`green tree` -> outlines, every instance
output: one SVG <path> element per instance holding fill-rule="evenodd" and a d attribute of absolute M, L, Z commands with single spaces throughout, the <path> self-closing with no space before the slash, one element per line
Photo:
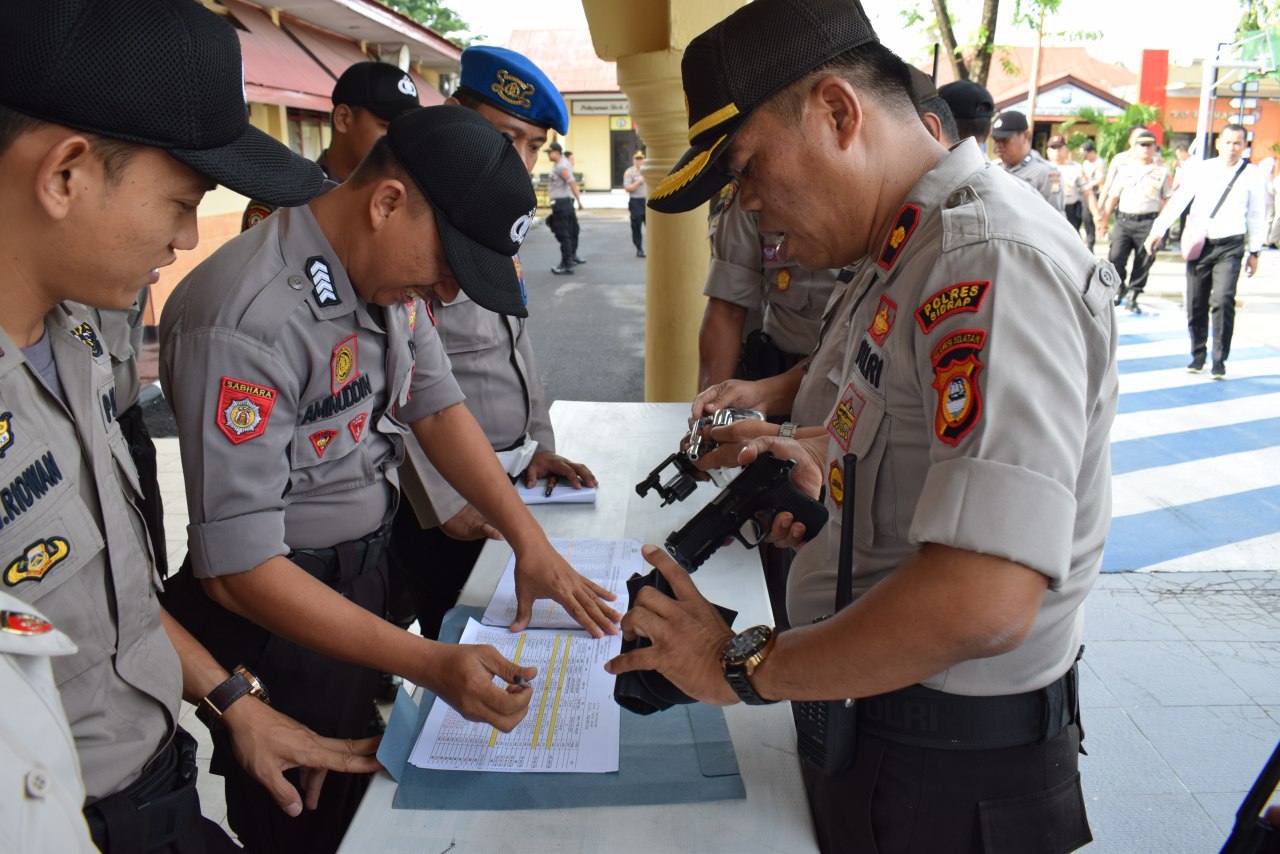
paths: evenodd
<path fill-rule="evenodd" d="M 1145 126 L 1157 121 L 1158 111 L 1156 107 L 1135 103 L 1127 107 L 1123 114 L 1117 118 L 1110 117 L 1101 111 L 1093 108 L 1080 108 L 1073 117 L 1062 124 L 1064 132 L 1078 124 L 1093 125 L 1097 130 L 1095 141 L 1099 156 L 1109 161 L 1118 153 L 1128 148 L 1128 135 L 1132 127 L 1139 125 Z M 1085 136 L 1077 132 L 1072 134 L 1069 145 L 1073 148 L 1083 143 Z"/>
<path fill-rule="evenodd" d="M 932 19 L 926 19 L 918 4 L 910 5 L 899 12 L 908 27 L 923 24 L 934 40 L 941 43 L 942 51 L 950 62 L 956 79 L 968 79 L 985 86 L 991 63 L 997 20 L 999 0 L 983 0 L 979 26 L 965 43 L 959 42 L 955 32 L 954 21 L 947 4 L 949 0 L 930 0 Z"/>
<path fill-rule="evenodd" d="M 378 0 L 381 4 L 410 18 L 430 28 L 456 44 L 463 46 L 469 45 L 477 36 L 470 32 L 470 25 L 466 22 L 453 10 L 439 0 Z"/>

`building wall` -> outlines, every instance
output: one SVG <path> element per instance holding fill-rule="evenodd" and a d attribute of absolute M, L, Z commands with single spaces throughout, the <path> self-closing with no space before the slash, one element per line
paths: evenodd
<path fill-rule="evenodd" d="M 1271 147 L 1280 144 L 1280 103 L 1266 98 L 1258 98 L 1258 108 L 1249 112 L 1257 112 L 1259 116 L 1256 123 L 1245 127 L 1253 132 L 1252 159 L 1255 164 L 1266 157 L 1276 155 Z M 1199 116 L 1199 98 L 1181 98 L 1169 97 L 1166 117 L 1173 133 L 1195 135 Z M 1213 103 L 1213 114 L 1209 129 L 1215 134 L 1239 111 L 1232 109 L 1228 97 L 1219 97 Z M 1210 150 L 1210 156 L 1216 155 L 1216 151 Z"/>

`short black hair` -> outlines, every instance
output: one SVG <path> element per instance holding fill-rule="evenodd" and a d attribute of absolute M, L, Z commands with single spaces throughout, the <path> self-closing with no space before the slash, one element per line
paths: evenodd
<path fill-rule="evenodd" d="M 880 43 L 872 41 L 839 55 L 785 87 L 766 102 L 767 109 L 792 123 L 798 123 L 803 114 L 803 104 L 814 84 L 822 78 L 834 75 L 846 80 L 861 92 L 871 95 L 894 112 L 904 116 L 917 113 L 912 79 L 908 65 L 891 50 Z"/>
<path fill-rule="evenodd" d="M 414 207 L 430 206 L 428 200 L 412 176 L 395 154 L 386 135 L 377 140 L 366 155 L 355 168 L 345 183 L 354 187 L 362 187 L 386 178 L 395 178 L 407 187 Z"/>
<path fill-rule="evenodd" d="M 1245 127 L 1239 124 L 1233 123 L 1227 123 L 1219 132 L 1219 138 L 1226 132 L 1240 132 L 1247 142 L 1247 131 Z"/>
<path fill-rule="evenodd" d="M 921 114 L 926 112 L 935 114 L 939 120 L 941 133 L 944 137 L 943 144 L 950 146 L 963 139 L 958 132 L 957 121 L 948 103 L 939 94 L 920 102 L 919 109 Z"/>
<path fill-rule="evenodd" d="M 993 117 L 983 117 L 979 118 L 956 118 L 957 134 L 961 139 L 971 137 L 976 140 L 979 146 L 984 146 L 991 131 Z"/>
<path fill-rule="evenodd" d="M 82 135 L 90 141 L 92 149 L 102 164 L 105 179 L 110 184 L 117 184 L 121 179 L 124 169 L 140 149 L 140 145 L 89 132 L 79 131 Z M 0 104 L 0 157 L 6 152 L 21 135 L 38 129 L 51 123 Z"/>

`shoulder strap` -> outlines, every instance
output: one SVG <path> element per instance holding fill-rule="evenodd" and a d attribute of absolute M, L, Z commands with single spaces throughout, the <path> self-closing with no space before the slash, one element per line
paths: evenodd
<path fill-rule="evenodd" d="M 1241 165 L 1236 171 L 1213 210 L 1209 219 L 1215 217 L 1231 190 L 1235 182 L 1248 164 L 1247 160 L 1242 159 Z"/>

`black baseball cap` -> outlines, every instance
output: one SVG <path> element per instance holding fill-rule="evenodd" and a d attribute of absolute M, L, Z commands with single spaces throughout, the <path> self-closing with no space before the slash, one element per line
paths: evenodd
<path fill-rule="evenodd" d="M 525 296 L 512 258 L 520 248 L 535 213 L 536 199 L 528 171 L 510 141 L 479 114 L 459 106 L 447 105 L 415 109 L 392 120 L 386 136 L 392 151 L 433 207 L 439 236 L 453 273 L 462 290 L 479 305 L 497 313 L 526 317 Z"/>
<path fill-rule="evenodd" d="M 276 206 L 298 206 L 318 194 L 324 179 L 320 168 L 249 124 L 239 40 L 232 26 L 194 0 L 19 0 L 4 4 L 5 23 L 0 29 L 0 104 L 38 119 L 115 139 L 163 149 L 178 160 L 232 190 Z"/>
<path fill-rule="evenodd" d="M 385 62 L 367 61 L 354 64 L 346 69 L 336 82 L 332 94 L 332 101 L 335 107 L 342 104 L 366 109 L 383 119 L 390 121 L 405 112 L 420 106 L 418 91 L 410 76 L 398 67 Z"/>
<path fill-rule="evenodd" d="M 1047 148 L 1066 147 L 1067 141 L 1063 135 L 1053 135 L 1048 141 Z"/>
<path fill-rule="evenodd" d="M 691 210 L 714 196 L 731 179 L 714 165 L 755 109 L 780 90 L 847 51 L 878 39 L 858 0 L 754 0 L 695 38 L 686 49 L 682 61 L 683 86 L 687 102 L 690 146 L 664 181 L 651 193 L 648 206 L 659 212 L 674 213 Z"/>
<path fill-rule="evenodd" d="M 948 105 L 957 119 L 965 120 L 989 118 L 995 115 L 994 101 L 989 91 L 978 83 L 968 80 L 956 80 L 939 88 L 938 93 Z"/>
<path fill-rule="evenodd" d="M 1008 110 L 1000 113 L 993 124 L 991 132 L 992 137 L 996 139 L 1005 139 L 1016 133 L 1027 131 L 1029 128 L 1025 114 L 1018 111 Z"/>

